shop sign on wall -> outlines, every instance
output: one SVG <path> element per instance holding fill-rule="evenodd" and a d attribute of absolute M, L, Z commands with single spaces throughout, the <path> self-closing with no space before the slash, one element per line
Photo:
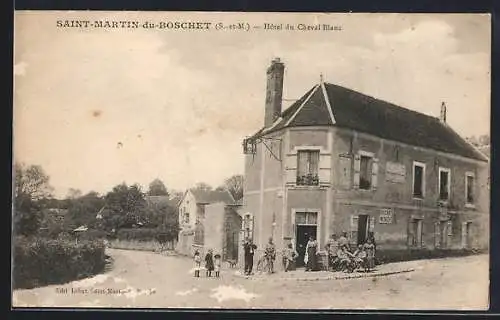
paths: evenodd
<path fill-rule="evenodd" d="M 392 182 L 395 183 L 404 183 L 406 179 L 406 169 L 404 164 L 392 162 L 387 162 L 386 165 L 386 181 Z"/>
<path fill-rule="evenodd" d="M 394 213 L 393 209 L 389 208 L 384 208 L 386 209 L 381 209 L 379 217 L 379 223 L 382 224 L 392 224 L 394 219 Z"/>

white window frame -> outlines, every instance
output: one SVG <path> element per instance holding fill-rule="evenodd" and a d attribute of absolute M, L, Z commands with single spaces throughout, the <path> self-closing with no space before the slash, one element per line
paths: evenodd
<path fill-rule="evenodd" d="M 450 168 L 440 167 L 439 166 L 438 175 L 438 200 L 442 203 L 447 203 L 450 201 L 451 195 L 451 172 Z M 441 172 L 446 172 L 448 173 L 447 190 L 448 188 L 447 192 L 448 196 L 446 200 L 444 200 L 440 198 L 441 192 Z"/>
<path fill-rule="evenodd" d="M 322 231 L 321 233 L 322 224 L 321 222 L 322 214 L 320 209 L 310 208 L 294 208 L 290 211 L 292 211 L 292 225 L 293 229 L 294 239 L 293 241 L 295 242 L 297 238 L 297 225 L 295 220 L 296 218 L 296 213 L 301 212 L 311 213 L 315 213 L 317 214 L 316 235 L 316 240 L 318 244 L 318 248 L 321 248 L 321 243 Z M 306 225 L 304 224 L 299 224 L 302 225 Z"/>
<path fill-rule="evenodd" d="M 318 153 L 318 169 L 317 167 L 318 184 L 316 185 L 301 185 L 297 184 L 297 180 L 294 182 L 295 187 L 296 186 L 303 187 L 319 187 L 320 185 L 319 176 L 320 178 L 320 166 L 321 156 L 324 151 L 324 149 L 320 146 L 295 146 L 294 150 L 296 157 L 296 167 L 295 178 L 297 179 L 298 177 L 299 169 L 299 152 L 307 152 L 311 153 L 312 152 Z"/>
<path fill-rule="evenodd" d="M 426 164 L 421 162 L 415 161 L 413 161 L 412 174 L 412 195 L 413 199 L 418 200 L 422 200 L 425 198 L 426 178 Z M 417 166 L 422 168 L 422 184 L 421 182 L 422 193 L 421 197 L 416 197 L 415 194 L 415 188 L 414 190 L 415 184 L 415 167 Z"/>
<path fill-rule="evenodd" d="M 475 206 L 475 194 L 474 190 L 472 190 L 473 196 L 473 202 L 468 202 L 468 187 L 469 189 L 468 182 L 468 177 L 472 177 L 473 181 L 473 186 L 472 186 L 474 189 L 474 184 L 476 181 L 475 176 L 476 175 L 472 172 L 469 171 L 465 173 L 465 206 L 470 208 L 474 208 Z"/>

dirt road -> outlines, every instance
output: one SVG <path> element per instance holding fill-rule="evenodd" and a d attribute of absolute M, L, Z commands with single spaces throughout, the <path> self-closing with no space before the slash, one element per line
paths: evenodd
<path fill-rule="evenodd" d="M 127 307 L 170 308 L 261 308 L 354 309 L 415 309 L 484 310 L 488 307 L 489 268 L 488 255 L 398 263 L 399 268 L 415 268 L 414 272 L 381 277 L 344 280 L 298 281 L 288 280 L 280 280 L 277 275 L 268 281 L 243 278 L 235 275 L 235 270 L 223 270 L 221 278 L 194 278 L 192 272 L 192 263 L 190 259 L 182 257 L 160 255 L 155 253 L 109 249 L 109 253 L 114 259 L 113 269 L 107 273 L 91 278 L 65 284 L 27 290 L 16 290 L 13 295 L 13 306 L 62 307 Z"/>

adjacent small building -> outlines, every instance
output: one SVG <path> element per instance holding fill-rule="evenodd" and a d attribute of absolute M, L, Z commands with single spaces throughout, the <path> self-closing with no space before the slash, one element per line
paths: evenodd
<path fill-rule="evenodd" d="M 436 249 L 487 248 L 489 239 L 489 196 L 488 183 L 489 159 L 455 132 L 446 121 L 446 104 L 442 103 L 439 117 L 425 115 L 320 79 L 299 99 L 282 112 L 282 90 L 285 65 L 278 59 L 274 59 L 267 71 L 267 87 L 264 126 L 256 133 L 244 141 L 245 171 L 243 231 L 262 249 L 269 238 L 273 238 L 279 249 L 292 242 L 302 257 L 308 236 L 316 237 L 322 250 L 331 234 L 346 231 L 352 245 L 363 243 L 371 231 L 374 235 L 379 250 L 417 248 Z"/>
<path fill-rule="evenodd" d="M 205 231 L 204 223 L 206 216 L 206 207 L 215 203 L 221 203 L 225 205 L 230 205 L 235 203 L 235 202 L 230 192 L 226 190 L 211 190 L 189 189 L 185 193 L 178 205 L 178 216 L 180 229 L 178 238 L 177 251 L 182 254 L 191 255 L 195 249 L 204 247 Z M 207 219 L 211 219 L 209 216 Z"/>

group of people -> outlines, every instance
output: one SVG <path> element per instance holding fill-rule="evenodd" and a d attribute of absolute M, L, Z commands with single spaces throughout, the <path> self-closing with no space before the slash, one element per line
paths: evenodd
<path fill-rule="evenodd" d="M 221 261 L 221 256 L 219 253 L 213 254 L 213 250 L 210 248 L 205 256 L 205 268 L 207 277 L 211 277 L 213 272 L 215 273 L 215 277 L 220 277 Z M 195 264 L 194 275 L 196 277 L 200 277 L 201 263 L 201 257 L 200 253 L 197 249 L 194 254 L 194 260 Z"/>
<path fill-rule="evenodd" d="M 363 244 L 359 244 L 354 252 L 351 253 L 347 236 L 347 232 L 343 232 L 339 238 L 336 234 L 332 234 L 326 245 L 326 250 L 328 254 L 328 269 L 331 271 L 343 271 L 352 272 L 357 269 L 362 268 L 366 271 L 373 269 L 375 265 L 375 258 L 376 246 L 372 232 Z M 318 242 L 311 236 L 306 244 L 304 256 L 305 271 L 314 271 L 318 270 Z M 205 256 L 205 262 L 206 276 L 210 278 L 215 271 L 215 277 L 220 277 L 221 261 L 221 255 L 217 253 L 215 256 L 210 248 Z M 244 242 L 243 246 L 244 254 L 244 271 L 245 275 L 251 275 L 253 270 L 254 256 L 257 247 L 248 237 Z M 299 254 L 290 242 L 283 250 L 282 255 L 283 268 L 285 272 L 292 271 L 295 267 Z M 269 239 L 264 251 L 263 262 L 268 273 L 275 273 L 274 268 L 276 257 L 276 248 L 272 238 Z M 198 250 L 194 253 L 195 269 L 195 277 L 199 277 L 201 268 L 201 256 Z"/>
<path fill-rule="evenodd" d="M 357 269 L 362 268 L 366 271 L 369 271 L 373 269 L 375 265 L 375 258 L 376 246 L 373 234 L 370 234 L 364 243 L 358 245 L 356 249 L 352 254 L 349 249 L 349 243 L 347 237 L 347 233 L 343 232 L 340 238 L 337 238 L 336 234 L 333 233 L 326 246 L 327 252 L 328 252 L 329 270 L 334 271 L 345 271 L 352 272 Z"/>

